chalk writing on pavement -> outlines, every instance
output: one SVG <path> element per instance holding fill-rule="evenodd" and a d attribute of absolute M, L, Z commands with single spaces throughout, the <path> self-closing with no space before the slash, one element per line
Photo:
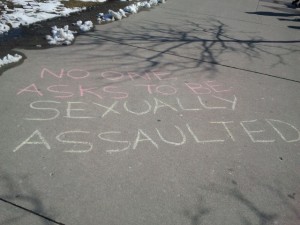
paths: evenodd
<path fill-rule="evenodd" d="M 154 71 L 145 73 L 109 71 L 104 71 L 97 74 L 98 82 L 85 82 L 95 79 L 95 75 L 87 71 L 79 69 L 66 70 L 62 69 L 54 71 L 48 68 L 43 68 L 36 83 L 30 83 L 16 90 L 17 97 L 35 99 L 27 104 L 26 114 L 22 119 L 28 123 L 33 123 L 37 128 L 27 133 L 13 150 L 13 152 L 28 151 L 34 146 L 38 146 L 38 149 L 50 150 L 59 145 L 62 152 L 71 153 L 87 153 L 93 151 L 104 151 L 110 153 L 114 153 L 137 149 L 141 146 L 149 145 L 149 147 L 157 150 L 164 146 L 183 146 L 189 144 L 193 144 L 201 146 L 210 144 L 221 145 L 225 143 L 236 143 L 246 136 L 251 143 L 262 144 L 270 144 L 279 142 L 290 143 L 300 142 L 300 130 L 290 122 L 275 118 L 250 118 L 236 119 L 234 115 L 238 110 L 239 102 L 238 97 L 233 87 L 215 80 L 202 80 L 198 82 L 180 79 L 167 72 Z M 137 127 L 131 126 L 117 130 L 108 128 L 105 124 L 105 120 L 115 121 L 126 120 L 146 120 L 150 117 L 162 115 L 167 114 L 170 119 L 167 125 Z M 38 124 L 50 124 L 62 122 L 68 127 L 68 123 L 76 120 L 79 127 L 75 129 L 60 131 L 55 133 L 43 130 Z M 99 123 L 97 130 L 81 129 L 80 123 Z M 216 119 L 200 119 L 206 115 L 213 115 L 216 114 Z M 128 139 L 128 129 L 132 135 Z M 141 93 L 137 97 L 136 93 Z"/>

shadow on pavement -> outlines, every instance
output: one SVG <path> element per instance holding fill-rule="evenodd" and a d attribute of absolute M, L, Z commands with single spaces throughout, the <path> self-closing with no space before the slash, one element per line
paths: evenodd
<path fill-rule="evenodd" d="M 257 182 L 247 189 L 241 187 L 236 181 L 232 179 L 222 184 L 211 183 L 206 186 L 199 187 L 198 199 L 197 199 L 195 204 L 188 209 L 183 210 L 184 216 L 187 218 L 191 225 L 197 225 L 206 224 L 216 219 L 217 218 L 220 223 L 215 224 L 229 224 L 228 221 L 232 224 L 251 225 L 257 224 L 258 225 L 285 224 L 296 225 L 300 219 L 300 212 L 298 207 L 296 206 L 297 202 L 295 199 L 296 193 L 291 194 L 287 194 L 284 185 L 276 180 L 273 185 L 264 184 L 259 181 Z"/>
<path fill-rule="evenodd" d="M 278 18 L 278 20 L 283 21 L 299 22 L 300 12 L 300 11 L 299 11 L 295 9 L 287 8 L 290 5 L 286 5 L 286 8 L 281 7 L 265 6 L 263 6 L 274 10 L 281 11 L 281 12 L 262 11 L 250 12 L 245 12 L 248 14 L 258 15 L 262 16 L 275 17 L 285 17 L 283 18 Z M 290 19 L 286 17 L 298 17 L 296 18 Z M 294 28 L 290 26 L 288 26 L 286 27 L 292 28 Z M 275 0 L 274 2 L 276 2 Z"/>
<path fill-rule="evenodd" d="M 283 21 L 297 22 L 300 22 L 300 18 L 289 19 L 283 18 L 278 18 L 278 20 Z"/>
<path fill-rule="evenodd" d="M 0 197 L 0 202 L 4 204 L 8 207 L 14 207 L 17 213 L 10 213 L 10 215 L 2 215 L 0 219 L 0 224 L 7 225 L 24 224 L 23 220 L 30 215 L 40 220 L 41 224 L 48 225 L 61 224 L 45 216 L 45 215 L 49 214 L 45 208 L 39 196 L 38 192 L 33 189 L 26 183 L 27 176 L 18 175 L 18 177 L 13 177 L 7 173 L 2 171 L 1 170 L 0 181 L 1 192 Z M 24 180 L 24 183 L 20 182 Z"/>
<path fill-rule="evenodd" d="M 300 14 L 299 13 L 295 14 L 289 13 L 279 13 L 275 12 L 263 11 L 259 11 L 255 12 L 245 12 L 248 14 L 252 14 L 264 16 L 268 16 L 283 17 L 289 17 L 300 16 Z"/>
<path fill-rule="evenodd" d="M 218 71 L 218 65 L 224 65 L 224 59 L 228 61 L 228 54 L 233 54 L 237 57 L 246 57 L 251 62 L 255 59 L 262 59 L 266 55 L 272 56 L 273 61 L 271 67 L 275 67 L 278 65 L 286 65 L 287 62 L 285 57 L 300 53 L 300 48 L 290 46 L 300 44 L 300 40 L 266 40 L 254 34 L 243 32 L 233 34 L 230 28 L 224 23 L 217 19 L 204 21 L 205 25 L 196 23 L 191 20 L 185 20 L 183 26 L 168 26 L 162 23 L 156 23 L 148 21 L 142 21 L 135 29 L 119 26 L 109 30 L 86 34 L 90 39 L 85 42 L 76 42 L 77 45 L 84 47 L 82 53 L 87 56 L 86 60 L 95 60 L 100 57 L 99 53 L 108 51 L 108 43 L 114 45 L 107 56 L 115 60 L 107 60 L 105 65 L 109 68 L 116 68 L 116 66 L 130 66 L 130 61 L 128 60 L 122 64 L 125 58 L 130 59 L 134 59 L 132 63 L 137 67 L 140 63 L 148 65 L 143 67 L 144 71 L 150 71 L 157 67 L 162 67 L 166 68 L 172 64 L 164 59 L 168 56 L 175 56 L 182 59 L 177 65 L 176 71 L 181 70 L 198 68 L 203 71 L 207 71 L 214 77 Z M 79 54 L 74 51 L 70 54 Z M 245 38 L 239 38 L 242 34 Z M 117 43 L 117 49 L 114 48 Z M 226 66 L 233 68 L 235 66 Z M 190 63 L 183 63 L 186 61 Z"/>
<path fill-rule="evenodd" d="M 294 29 L 300 29 L 300 26 L 288 26 L 289 28 Z"/>
<path fill-rule="evenodd" d="M 187 219 L 190 223 L 192 225 L 200 225 L 206 216 L 210 214 L 212 209 L 209 208 L 205 206 L 206 204 L 206 203 L 203 198 L 199 197 L 198 197 L 197 201 L 194 207 L 193 208 L 184 210 L 183 214 Z"/>

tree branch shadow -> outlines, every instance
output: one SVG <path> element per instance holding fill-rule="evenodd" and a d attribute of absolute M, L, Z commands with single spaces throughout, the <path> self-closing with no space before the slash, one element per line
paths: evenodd
<path fill-rule="evenodd" d="M 183 211 L 183 215 L 189 220 L 191 225 L 199 225 L 201 224 L 203 220 L 206 215 L 210 214 L 211 210 L 210 208 L 204 206 L 205 204 L 203 198 L 199 197 L 195 206 L 191 209 L 186 209 Z"/>
<path fill-rule="evenodd" d="M 235 224 L 250 225 L 255 225 L 253 224 L 263 225 L 280 224 L 279 220 L 286 222 L 287 225 L 290 222 L 296 221 L 300 221 L 300 212 L 298 208 L 291 203 L 291 197 L 288 197 L 280 187 L 281 185 L 279 181 L 275 182 L 275 185 L 265 184 L 260 181 L 256 181 L 256 187 L 262 190 L 267 191 L 268 195 L 272 195 L 272 201 L 274 199 L 280 203 L 280 211 L 271 207 L 263 207 L 259 202 L 258 198 L 252 199 L 254 198 L 249 197 L 249 192 L 245 193 L 239 186 L 236 182 L 232 180 L 230 184 L 224 184 L 220 185 L 218 184 L 212 183 L 208 185 L 199 187 L 202 195 L 207 197 L 205 199 L 207 203 L 206 205 L 210 205 L 214 202 L 209 202 L 207 196 L 213 197 L 217 199 L 221 202 L 226 201 L 230 210 L 230 218 L 234 217 L 231 213 L 235 212 L 237 217 L 235 219 L 239 221 L 239 222 Z M 206 215 L 206 213 L 210 213 L 212 217 L 210 218 L 215 218 L 219 210 L 224 211 L 229 210 L 229 209 L 209 206 L 209 210 L 208 210 L 203 214 L 199 213 L 199 218 Z M 190 223 L 193 225 L 202 223 Z M 291 221 L 284 221 L 288 218 Z M 266 206 L 266 203 L 262 204 Z M 286 217 L 288 213 L 289 217 Z M 284 215 L 284 218 L 281 217 Z"/>
<path fill-rule="evenodd" d="M 163 68 L 174 67 L 174 63 L 169 60 L 170 57 L 176 57 L 178 61 L 173 69 L 177 71 L 196 68 L 201 71 L 209 72 L 211 76 L 215 76 L 219 70 L 219 66 L 226 65 L 224 61 L 229 60 L 230 54 L 234 54 L 235 58 L 240 57 L 246 57 L 250 64 L 255 59 L 262 59 L 267 55 L 272 57 L 273 61 L 270 67 L 275 67 L 279 65 L 287 65 L 287 61 L 286 56 L 300 53 L 300 48 L 292 46 L 297 46 L 300 40 L 266 40 L 260 37 L 249 35 L 245 32 L 234 35 L 228 26 L 218 19 L 206 21 L 201 24 L 186 19 L 183 26 L 168 26 L 163 23 L 156 23 L 149 21 L 144 21 L 134 29 L 120 25 L 114 29 L 86 34 L 90 39 L 86 42 L 82 41 L 77 42 L 76 45 L 81 46 L 86 57 L 86 61 L 99 59 L 103 57 L 100 52 L 108 52 L 108 44 L 111 48 L 107 56 L 115 60 L 105 60 L 105 68 L 127 67 L 133 65 L 138 68 L 142 63 L 144 71 L 150 71 L 158 67 Z M 236 38 L 241 35 L 249 38 Z M 131 60 L 123 60 L 126 58 Z"/>
<path fill-rule="evenodd" d="M 45 208 L 39 196 L 38 192 L 33 189 L 27 185 L 22 185 L 15 180 L 26 180 L 26 176 L 19 176 L 14 178 L 10 175 L 2 170 L 1 172 L 0 179 L 1 190 L 2 194 L 0 194 L 1 201 L 5 204 L 11 203 L 9 207 L 16 207 L 18 213 L 8 217 L 9 218 L 1 217 L 0 224 L 7 225 L 11 224 L 13 225 L 17 223 L 22 223 L 22 220 L 30 215 L 32 215 L 40 219 L 41 224 L 47 225 L 56 224 L 37 215 L 46 215 L 50 213 Z M 31 208 L 27 211 L 22 209 L 22 207 Z M 30 210 L 36 214 L 34 215 L 29 212 Z M 14 206 L 14 204 L 19 205 L 20 207 Z"/>

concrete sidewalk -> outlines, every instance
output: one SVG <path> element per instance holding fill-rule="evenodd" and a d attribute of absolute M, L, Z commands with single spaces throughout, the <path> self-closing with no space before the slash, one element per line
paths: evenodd
<path fill-rule="evenodd" d="M 300 45 L 298 20 L 300 12 L 287 6 L 288 1 L 188 0 L 170 0 L 165 4 L 114 23 L 98 27 L 95 32 L 78 37 L 73 46 L 36 51 L 20 50 L 28 57 L 23 64 L 5 72 L 0 76 L 1 112 L 0 116 L 2 129 L 0 137 L 1 156 L 0 161 L 0 224 L 22 225 L 27 224 L 107 225 L 118 224 L 135 225 L 176 224 L 227 225 L 298 225 L 300 220 L 300 163 L 300 97 L 299 57 Z"/>

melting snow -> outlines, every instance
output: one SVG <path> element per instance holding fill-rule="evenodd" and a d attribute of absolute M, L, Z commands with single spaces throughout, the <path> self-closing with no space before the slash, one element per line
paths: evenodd
<path fill-rule="evenodd" d="M 28 1 L 20 0 L 11 0 L 16 5 L 21 5 L 23 8 L 14 8 L 13 10 L 9 10 L 6 5 L 5 9 L 0 16 L 0 34 L 8 31 L 6 26 L 9 25 L 13 28 L 17 28 L 21 25 L 27 25 L 41 21 L 57 17 L 67 16 L 71 13 L 81 11 L 86 9 L 84 8 L 80 8 L 76 7 L 71 9 L 65 7 L 61 4 L 59 0 L 47 0 L 44 2 L 40 2 L 33 0 Z"/>
<path fill-rule="evenodd" d="M 5 65 L 16 62 L 20 61 L 22 58 L 22 56 L 17 54 L 16 54 L 13 56 L 9 54 L 2 59 L 0 57 L 0 68 Z"/>
<path fill-rule="evenodd" d="M 78 26 L 81 31 L 83 32 L 87 32 L 93 29 L 94 26 L 92 21 L 85 21 L 84 23 L 80 20 L 78 21 L 77 22 L 72 25 L 74 25 Z"/>
<path fill-rule="evenodd" d="M 121 9 L 117 12 L 110 10 L 109 9 L 108 14 L 99 13 L 98 18 L 98 22 L 100 23 L 103 21 L 107 22 L 116 20 L 120 20 L 125 17 L 127 17 L 126 13 L 127 14 L 134 14 L 138 13 L 139 10 L 143 8 L 151 8 L 151 7 L 156 5 L 159 3 L 165 3 L 165 0 L 152 0 L 148 1 L 143 1 L 135 3 L 125 7 L 124 9 Z"/>
<path fill-rule="evenodd" d="M 63 27 L 65 28 L 57 28 L 56 26 L 52 27 L 52 36 L 48 35 L 46 37 L 47 40 L 50 45 L 70 45 L 74 39 L 74 32 L 69 30 L 69 26 L 67 25 Z"/>
<path fill-rule="evenodd" d="M 27 25 L 35 23 L 41 21 L 57 17 L 67 16 L 71 13 L 86 10 L 86 7 L 81 8 L 77 7 L 73 8 L 67 8 L 58 0 L 45 0 L 43 3 L 39 0 L 10 0 L 16 5 L 20 5 L 21 8 L 8 9 L 7 5 L 0 2 L 0 6 L 2 9 L 0 17 L 0 35 L 10 30 L 10 27 L 15 28 L 19 27 L 21 25 Z M 120 20 L 126 16 L 126 14 L 134 14 L 138 12 L 140 8 L 149 8 L 158 4 L 159 3 L 165 3 L 165 0 L 150 0 L 146 1 L 143 1 L 132 4 L 116 12 L 109 10 L 108 14 L 98 14 L 98 22 L 107 21 Z M 82 28 L 83 31 L 88 31 L 91 24 L 85 24 Z M 84 1 L 105 2 L 107 0 L 80 0 Z M 119 0 L 122 1 L 127 1 L 125 0 Z"/>
<path fill-rule="evenodd" d="M 11 27 L 16 28 L 22 25 L 27 25 L 56 17 L 67 16 L 71 13 L 86 10 L 86 8 L 80 8 L 76 7 L 71 9 L 66 7 L 58 0 L 47 0 L 43 2 L 39 0 L 10 0 L 16 5 L 22 6 L 22 8 L 18 8 L 10 9 L 0 1 L 1 12 L 0 17 L 0 35 L 2 35 L 10 30 Z M 130 14 L 135 14 L 142 8 L 150 8 L 160 3 L 165 3 L 165 0 L 150 0 L 146 1 L 143 1 L 132 4 L 116 12 L 110 9 L 107 14 L 99 13 L 97 19 L 100 24 L 103 21 L 107 22 L 109 21 L 120 20 Z M 69 26 L 67 25 L 62 28 L 57 28 L 57 26 L 52 27 L 52 35 L 47 35 L 46 38 L 50 45 L 70 45 L 74 39 L 74 31 L 69 30 Z M 7 64 L 19 61 L 23 57 L 17 54 L 13 56 L 9 54 L 0 60 L 0 67 Z M 94 26 L 91 21 L 78 21 L 74 24 L 79 27 L 82 32 L 90 31 Z M 83 1 L 104 2 L 107 0 L 80 0 Z M 123 2 L 127 0 L 119 0 Z"/>

